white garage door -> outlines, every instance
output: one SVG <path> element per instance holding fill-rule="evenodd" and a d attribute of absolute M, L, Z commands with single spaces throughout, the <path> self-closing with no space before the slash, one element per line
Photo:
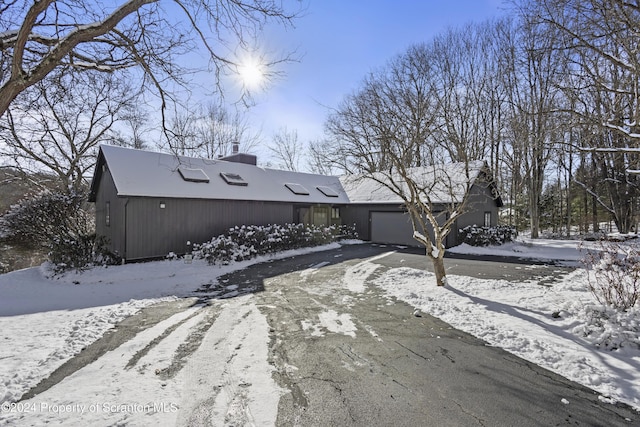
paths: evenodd
<path fill-rule="evenodd" d="M 394 212 L 370 212 L 371 226 L 371 241 L 378 243 L 396 244 L 414 246 L 421 246 L 413 237 L 413 231 L 409 215 L 404 213 Z"/>

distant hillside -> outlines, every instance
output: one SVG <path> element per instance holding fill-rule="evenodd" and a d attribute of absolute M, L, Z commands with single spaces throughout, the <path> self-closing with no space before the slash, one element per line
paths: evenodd
<path fill-rule="evenodd" d="M 0 215 L 6 212 L 9 207 L 17 202 L 21 199 L 30 191 L 29 180 L 25 179 L 24 175 L 12 169 L 2 168 L 0 171 Z"/>
<path fill-rule="evenodd" d="M 55 184 L 55 178 L 45 175 L 28 175 L 15 169 L 6 167 L 0 168 L 0 216 L 4 214 L 9 208 L 9 207 L 22 199 L 29 193 L 39 193 L 45 187 L 49 187 L 53 188 Z"/>
<path fill-rule="evenodd" d="M 51 183 L 55 181 L 49 176 L 39 175 L 29 176 L 14 169 L 10 168 L 0 168 L 0 217 L 13 205 L 17 203 L 27 195 L 31 193 L 37 193 L 42 191 L 43 184 L 37 185 L 34 183 Z M 14 248 L 0 242 L 0 274 L 5 272 L 37 265 L 46 260 L 46 254 L 36 250 L 29 250 Z"/>

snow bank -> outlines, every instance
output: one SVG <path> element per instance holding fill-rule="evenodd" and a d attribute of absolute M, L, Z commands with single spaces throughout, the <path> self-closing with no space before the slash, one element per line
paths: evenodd
<path fill-rule="evenodd" d="M 579 269 L 552 286 L 542 286 L 538 282 L 514 283 L 502 280 L 486 280 L 448 275 L 449 287 L 436 287 L 433 273 L 404 267 L 387 270 L 376 282 L 387 294 L 405 302 L 485 341 L 602 393 L 609 401 L 622 401 L 640 409 L 640 352 L 638 346 L 628 340 L 625 346 L 613 351 L 600 349 L 596 344 L 603 334 L 626 338 L 631 335 L 638 339 L 637 317 L 632 326 L 629 321 L 609 322 L 603 327 L 594 322 L 591 312 L 596 302 L 586 287 L 586 271 Z M 625 339 L 618 339 L 619 345 Z"/>
<path fill-rule="evenodd" d="M 574 240 L 561 240 L 518 238 L 517 241 L 507 243 L 497 246 L 493 246 L 477 247 L 464 244 L 448 249 L 448 252 L 458 254 L 481 255 L 506 256 L 515 257 L 523 259 L 532 259 L 544 261 L 565 261 L 564 264 L 575 265 L 584 257 L 584 253 L 580 249 L 580 245 L 585 242 Z M 589 247 L 588 243 L 585 247 Z"/>

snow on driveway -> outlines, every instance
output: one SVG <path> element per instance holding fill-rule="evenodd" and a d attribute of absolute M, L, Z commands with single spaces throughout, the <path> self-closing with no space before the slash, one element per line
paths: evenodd
<path fill-rule="evenodd" d="M 33 398 L 17 403 L 14 411 L 3 411 L 1 422 L 7 425 L 80 425 L 176 425 L 244 425 L 269 426 L 275 423 L 281 390 L 271 377 L 274 368 L 268 362 L 269 328 L 265 318 L 252 301 L 253 295 L 244 295 L 233 299 L 214 302 L 212 306 L 198 305 L 180 312 L 139 333 L 132 339 L 66 378 L 58 384 Z M 196 351 L 191 354 L 181 355 L 181 348 L 187 347 L 192 335 L 197 335 L 204 329 L 206 333 Z"/>
<path fill-rule="evenodd" d="M 281 391 L 271 378 L 272 367 L 268 362 L 268 324 L 249 295 L 214 302 L 211 306 L 196 306 L 155 325 L 29 401 L 16 403 L 20 396 L 120 320 L 157 301 L 192 295 L 198 287 L 216 283 L 217 277 L 266 259 L 262 258 L 225 267 L 209 266 L 200 262 L 164 261 L 96 269 L 51 280 L 38 268 L 0 275 L 0 425 L 50 422 L 54 424 L 132 424 L 196 423 L 212 419 L 214 424 L 232 423 L 266 425 L 273 424 Z M 346 271 L 341 286 L 353 293 L 364 293 L 367 286 L 378 285 L 389 294 L 489 342 L 603 393 L 603 400 L 625 402 L 640 409 L 640 308 L 608 320 L 597 316 L 598 307 L 587 288 L 586 273 L 579 269 L 550 285 L 449 276 L 450 287 L 437 288 L 431 273 L 407 268 L 392 268 L 385 271 L 371 258 Z M 185 365 L 172 374 L 172 366 L 184 342 L 206 329 L 200 348 L 181 361 Z M 325 325 L 308 324 L 320 332 L 330 325 L 345 334 L 355 333 L 349 319 L 328 311 L 323 319 Z M 576 243 L 551 243 L 549 254 L 557 259 L 576 259 Z M 606 350 L 595 345 L 606 339 L 618 344 L 616 350 Z M 531 247 L 524 244 L 511 248 L 522 254 L 532 253 Z M 286 252 L 278 257 L 302 254 L 307 250 Z M 303 274 L 312 274 L 324 265 L 317 265 Z M 338 248 L 334 244 L 314 250 Z"/>
<path fill-rule="evenodd" d="M 0 275 L 0 410 L 0 423 L 9 411 L 16 409 L 15 403 L 22 395 L 87 346 L 92 343 L 123 319 L 152 304 L 192 295 L 197 288 L 215 283 L 218 277 L 256 263 L 313 252 L 339 248 L 340 244 L 334 243 L 328 245 L 285 252 L 272 256 L 264 256 L 226 266 L 209 266 L 203 261 L 195 261 L 189 264 L 175 260 L 169 260 L 93 269 L 79 273 L 69 273 L 63 276 L 49 277 L 49 272 L 44 266 L 22 270 Z"/>

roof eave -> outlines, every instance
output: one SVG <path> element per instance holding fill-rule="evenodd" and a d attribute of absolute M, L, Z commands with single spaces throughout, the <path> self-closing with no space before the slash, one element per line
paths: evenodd
<path fill-rule="evenodd" d="M 99 183 L 102 177 L 102 167 L 105 162 L 105 158 L 101 148 L 99 149 L 98 158 L 95 166 L 88 197 L 88 201 L 94 203 L 97 201 L 97 192 L 99 187 Z"/>

